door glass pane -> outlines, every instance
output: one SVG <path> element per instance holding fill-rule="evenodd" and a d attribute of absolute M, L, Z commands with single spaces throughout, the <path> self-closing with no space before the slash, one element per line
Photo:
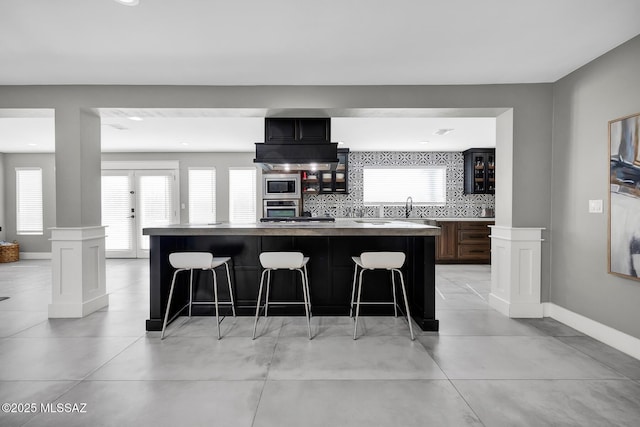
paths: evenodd
<path fill-rule="evenodd" d="M 105 251 L 131 251 L 133 248 L 133 224 L 131 208 L 130 179 L 128 175 L 112 176 L 102 176 L 102 221 L 103 225 L 107 226 L 106 232 L 105 247 Z"/>
<path fill-rule="evenodd" d="M 159 176 L 144 176 L 139 176 L 139 183 L 138 194 L 140 207 L 138 214 L 139 224 L 140 228 L 152 227 L 171 224 L 173 215 L 172 190 L 172 181 L 173 177 L 169 175 Z M 142 250 L 149 250 L 149 236 L 142 236 L 140 240 Z"/>

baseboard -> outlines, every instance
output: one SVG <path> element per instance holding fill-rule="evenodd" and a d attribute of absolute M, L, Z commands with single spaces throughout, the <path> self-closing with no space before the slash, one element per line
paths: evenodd
<path fill-rule="evenodd" d="M 109 294 L 105 294 L 91 300 L 82 303 L 60 304 L 49 304 L 48 309 L 48 318 L 82 318 L 104 307 L 108 306 L 109 302 Z"/>
<path fill-rule="evenodd" d="M 52 259 L 52 255 L 51 252 L 20 252 L 19 255 L 20 259 Z"/>
<path fill-rule="evenodd" d="M 543 303 L 544 307 L 544 316 L 553 318 L 589 336 L 633 357 L 640 360 L 640 339 L 627 334 L 598 322 L 552 303 Z"/>
<path fill-rule="evenodd" d="M 544 308 L 542 304 L 538 303 L 509 303 L 491 292 L 489 295 L 489 305 L 496 310 L 506 316 L 513 318 L 539 318 L 543 317 Z"/>

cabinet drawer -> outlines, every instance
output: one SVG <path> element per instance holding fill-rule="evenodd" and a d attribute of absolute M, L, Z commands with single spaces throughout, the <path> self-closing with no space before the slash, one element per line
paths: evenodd
<path fill-rule="evenodd" d="M 458 244 L 490 244 L 489 235 L 489 230 L 479 230 L 475 231 L 473 230 L 458 230 Z"/>
<path fill-rule="evenodd" d="M 489 234 L 489 230 L 488 226 L 495 224 L 492 222 L 488 222 L 462 221 L 458 223 L 458 229 L 463 230 L 480 230 L 485 231 Z"/>
<path fill-rule="evenodd" d="M 489 260 L 491 257 L 490 245 L 483 244 L 463 245 L 462 244 L 458 246 L 458 259 L 479 260 Z"/>

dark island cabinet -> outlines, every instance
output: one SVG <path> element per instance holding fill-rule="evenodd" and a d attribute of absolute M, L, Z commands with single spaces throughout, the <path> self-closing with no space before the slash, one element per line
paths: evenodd
<path fill-rule="evenodd" d="M 265 143 L 284 143 L 288 142 L 311 143 L 328 142 L 330 139 L 330 118 L 265 118 Z"/>
<path fill-rule="evenodd" d="M 158 331 L 162 329 L 162 320 L 166 309 L 173 270 L 168 261 L 169 253 L 183 251 L 203 251 L 231 257 L 231 272 L 236 309 L 238 316 L 254 316 L 262 269 L 259 262 L 259 253 L 271 251 L 300 251 L 310 258 L 308 265 L 313 316 L 345 316 L 349 314 L 354 266 L 351 257 L 366 251 L 402 251 L 408 256 L 402 269 L 412 316 L 423 330 L 438 331 L 438 321 L 435 317 L 435 291 L 434 236 L 406 236 L 386 235 L 382 229 L 380 236 L 340 236 L 220 235 L 150 236 L 150 316 L 146 323 L 147 331 Z M 302 300 L 299 275 L 296 271 L 281 270 L 272 273 L 271 301 L 293 302 Z M 369 301 L 389 301 L 393 299 L 391 278 L 387 271 L 367 271 L 367 279 L 380 285 L 364 288 L 362 299 Z M 189 296 L 189 275 L 178 276 L 170 317 L 184 313 Z M 194 300 L 209 301 L 213 299 L 210 272 L 196 271 L 194 275 Z M 300 305 L 275 304 L 269 307 L 269 314 L 293 316 L 305 314 Z M 373 305 L 362 308 L 363 315 L 393 315 L 393 308 L 388 305 Z M 214 308 L 210 305 L 193 306 L 193 315 L 214 315 Z M 218 283 L 226 284 L 224 269 L 216 269 Z M 220 313 L 225 316 L 231 315 L 230 306 L 220 306 Z M 220 286 L 220 300 L 230 298 L 224 286 Z"/>
<path fill-rule="evenodd" d="M 467 150 L 463 152 L 464 158 L 464 190 L 465 194 L 495 194 L 495 149 L 486 149 L 477 148 Z"/>

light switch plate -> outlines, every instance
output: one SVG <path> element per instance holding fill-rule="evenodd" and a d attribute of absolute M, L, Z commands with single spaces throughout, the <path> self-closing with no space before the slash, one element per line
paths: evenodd
<path fill-rule="evenodd" d="M 589 213 L 603 213 L 603 200 L 589 200 Z"/>

